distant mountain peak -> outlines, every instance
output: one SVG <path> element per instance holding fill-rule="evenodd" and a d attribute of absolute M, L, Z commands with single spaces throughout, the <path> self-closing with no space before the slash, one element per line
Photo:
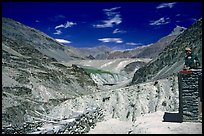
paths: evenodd
<path fill-rule="evenodd" d="M 171 35 L 178 35 L 184 32 L 187 28 L 177 25 L 176 26 L 170 34 Z"/>

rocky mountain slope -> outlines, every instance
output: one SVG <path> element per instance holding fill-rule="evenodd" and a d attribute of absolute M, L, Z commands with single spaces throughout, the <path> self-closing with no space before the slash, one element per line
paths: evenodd
<path fill-rule="evenodd" d="M 109 53 L 108 59 L 123 58 L 153 58 L 157 56 L 158 54 L 162 52 L 164 48 L 168 46 L 175 38 L 186 30 L 186 28 L 178 26 L 176 26 L 169 35 L 166 36 L 162 38 L 156 42 L 148 45 L 138 47 L 134 49 L 127 50 L 121 51 L 113 51 Z"/>
<path fill-rule="evenodd" d="M 11 19 L 2 17 L 2 36 L 3 40 L 5 38 L 11 42 L 13 41 L 18 44 L 20 45 L 16 46 L 13 46 L 13 48 L 21 48 L 22 51 L 20 52 L 27 53 L 32 53 L 32 50 L 28 49 L 30 48 L 26 46 L 20 46 L 21 44 L 26 45 L 32 45 L 34 49 L 38 50 L 38 51 L 47 56 L 50 58 L 53 58 L 59 61 L 66 61 L 78 59 L 83 59 L 83 56 L 79 54 L 78 53 L 75 49 L 70 46 L 65 46 L 61 44 L 54 39 L 45 34 L 44 33 L 30 27 L 24 25 L 19 22 L 15 21 Z"/>
<path fill-rule="evenodd" d="M 92 93 L 98 91 L 97 86 L 93 81 L 88 75 L 82 73 L 73 67 L 69 67 L 62 64 L 61 61 L 68 61 L 74 59 L 79 59 L 80 57 L 72 52 L 69 48 L 62 45 L 38 31 L 30 28 L 19 23 L 9 19 L 3 18 L 2 30 L 2 125 L 14 124 L 19 125 L 27 121 L 26 116 L 29 115 L 34 118 L 41 118 L 42 114 L 47 114 L 54 106 L 68 99 L 74 98 L 81 95 L 86 94 Z M 39 112 L 41 115 L 36 114 Z"/>
<path fill-rule="evenodd" d="M 192 48 L 193 52 L 198 55 L 198 57 L 202 65 L 202 18 L 201 18 L 191 26 L 187 29 L 174 40 L 164 49 L 162 53 L 161 53 L 155 58 L 147 64 L 147 65 L 135 72 L 132 82 L 132 84 L 140 83 L 143 82 L 151 80 L 155 80 L 166 77 L 173 74 L 177 74 L 177 72 L 183 68 L 185 52 L 184 51 L 185 47 L 189 47 Z"/>

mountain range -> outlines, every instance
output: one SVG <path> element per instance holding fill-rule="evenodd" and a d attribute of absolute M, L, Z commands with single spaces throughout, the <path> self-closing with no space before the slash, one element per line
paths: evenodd
<path fill-rule="evenodd" d="M 122 51 L 113 51 L 109 54 L 108 59 L 121 58 L 154 58 L 156 56 L 166 47 L 180 34 L 184 32 L 186 28 L 178 26 L 176 26 L 170 34 L 162 38 L 156 42 L 148 45 L 144 45 L 133 49 Z"/>
<path fill-rule="evenodd" d="M 62 120 L 70 117 L 75 113 L 80 113 L 87 109 L 95 107 L 100 107 L 103 111 L 105 118 L 118 118 L 124 120 L 133 120 L 140 115 L 157 111 L 176 111 L 178 108 L 178 87 L 176 75 L 179 70 L 181 70 L 184 62 L 184 47 L 191 47 L 198 56 L 202 64 L 202 18 L 200 19 L 190 27 L 186 29 L 178 26 L 168 35 L 159 40 L 155 43 L 130 50 L 122 51 L 114 51 L 106 46 L 102 46 L 86 49 L 80 49 L 62 44 L 40 31 L 8 18 L 3 17 L 2 20 L 2 128 L 4 128 L 4 133 L 28 133 L 42 130 L 38 127 L 42 127 L 48 123 L 56 123 L 56 120 Z M 20 131 L 28 123 L 35 124 L 35 127 Z M 159 80 L 158 84 L 154 83 Z M 19 130 L 14 132 L 13 129 Z M 62 127 L 62 123 L 58 126 Z"/>
<path fill-rule="evenodd" d="M 140 46 L 132 49 L 120 50 L 114 50 L 104 45 L 105 46 L 99 46 L 91 48 L 79 48 L 80 54 L 85 54 L 85 56 L 89 56 L 87 58 L 99 60 L 98 59 L 108 59 L 127 58 L 153 58 L 156 56 L 166 47 L 179 35 L 185 31 L 186 29 L 185 27 L 177 26 L 172 30 L 172 32 L 171 33 L 164 37 L 158 40 L 157 42 L 147 45 Z"/>

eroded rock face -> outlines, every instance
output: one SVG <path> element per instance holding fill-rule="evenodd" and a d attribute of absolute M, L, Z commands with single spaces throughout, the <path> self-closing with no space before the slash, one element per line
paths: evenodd
<path fill-rule="evenodd" d="M 59 118 L 65 116 L 69 116 L 70 110 L 75 111 L 86 109 L 86 107 L 93 106 L 100 107 L 103 111 L 105 119 L 110 118 L 118 118 L 122 120 L 130 120 L 134 121 L 136 116 L 140 116 L 141 114 L 150 113 L 160 110 L 163 111 L 178 111 L 178 94 L 177 77 L 171 77 L 167 79 L 159 80 L 156 82 L 152 82 L 140 84 L 128 87 L 112 90 L 86 95 L 70 100 L 68 100 L 53 108 L 49 114 L 49 116 L 55 117 Z"/>

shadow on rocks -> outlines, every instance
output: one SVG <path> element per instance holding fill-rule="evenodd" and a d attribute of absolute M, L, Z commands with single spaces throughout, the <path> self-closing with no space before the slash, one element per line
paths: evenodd
<path fill-rule="evenodd" d="M 182 122 L 181 115 L 180 113 L 171 113 L 165 112 L 163 118 L 163 122 L 174 122 L 181 123 Z"/>

